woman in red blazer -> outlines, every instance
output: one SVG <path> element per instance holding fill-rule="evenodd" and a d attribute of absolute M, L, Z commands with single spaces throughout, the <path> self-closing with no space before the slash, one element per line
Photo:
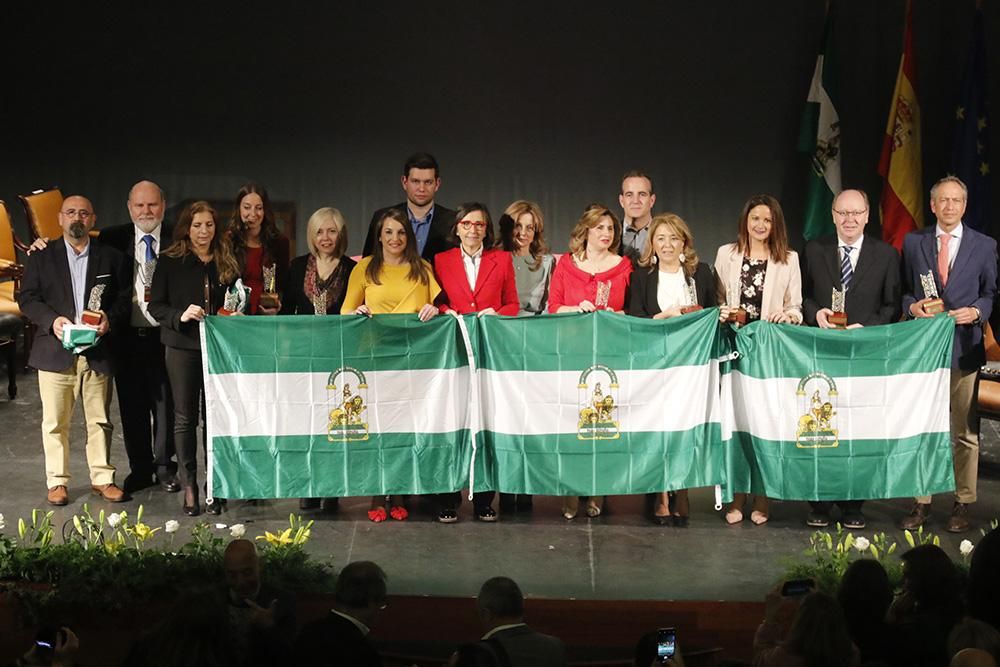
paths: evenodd
<path fill-rule="evenodd" d="M 494 241 L 493 227 L 489 211 L 484 204 L 472 202 L 459 206 L 451 231 L 452 241 L 459 241 L 459 246 L 438 254 L 434 257 L 434 267 L 442 291 L 442 310 L 453 310 L 460 314 L 477 313 L 481 315 L 517 315 L 520 307 L 512 259 L 509 252 L 492 248 Z M 493 491 L 473 493 L 474 512 L 480 521 L 495 522 L 497 515 L 491 506 L 495 495 Z M 439 521 L 443 523 L 457 522 L 456 508 L 460 497 L 458 492 L 438 495 L 441 506 Z"/>

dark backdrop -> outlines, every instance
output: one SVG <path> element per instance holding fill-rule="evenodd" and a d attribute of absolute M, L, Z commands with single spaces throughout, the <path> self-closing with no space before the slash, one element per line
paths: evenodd
<path fill-rule="evenodd" d="M 372 210 L 403 198 L 398 181 L 404 157 L 418 149 L 433 152 L 443 167 L 439 201 L 449 206 L 474 198 L 490 204 L 496 217 L 515 198 L 537 199 L 547 216 L 550 243 L 560 252 L 580 210 L 590 201 L 605 201 L 616 209 L 621 173 L 641 167 L 656 179 L 657 211 L 676 211 L 692 224 L 702 256 L 711 258 L 717 246 L 734 238 L 737 214 L 748 195 L 767 191 L 781 198 L 798 247 L 806 161 L 796 151 L 799 122 L 823 29 L 823 0 L 705 1 L 697 2 L 567 2 L 483 3 L 458 2 L 78 3 L 70 8 L 54 2 L 4 6 L 1 197 L 14 205 L 15 194 L 51 184 L 92 197 L 102 226 L 127 221 L 125 198 L 130 184 L 143 177 L 160 182 L 172 203 L 188 198 L 229 198 L 249 178 L 266 184 L 274 198 L 296 202 L 299 213 L 299 251 L 304 251 L 304 220 L 318 206 L 333 205 L 344 211 L 351 229 L 350 252 L 358 252 Z M 903 0 L 849 0 L 836 3 L 835 63 L 840 95 L 844 184 L 864 187 L 875 200 L 882 186 L 876 168 L 902 44 Z M 926 187 L 948 167 L 954 106 L 971 33 L 973 0 L 916 0 L 914 10 Z M 993 101 L 1000 99 L 1000 5 L 985 2 Z M 994 179 L 992 211 L 1000 211 L 1000 189 Z M 23 213 L 12 204 L 17 228 L 24 237 Z"/>

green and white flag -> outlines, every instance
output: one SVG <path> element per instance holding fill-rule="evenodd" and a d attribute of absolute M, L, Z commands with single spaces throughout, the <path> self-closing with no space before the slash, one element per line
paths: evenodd
<path fill-rule="evenodd" d="M 453 318 L 439 317 L 422 324 L 415 315 L 382 315 L 375 317 L 208 317 L 201 328 L 211 471 L 210 493 L 229 498 L 328 497 L 455 491 L 466 484 L 471 453 L 469 422 L 470 370 L 459 328 Z"/>
<path fill-rule="evenodd" d="M 803 218 L 803 234 L 806 241 L 834 233 L 831 211 L 834 196 L 841 191 L 841 167 L 839 118 L 835 105 L 837 93 L 834 83 L 834 69 L 831 57 L 833 28 L 832 15 L 828 12 L 825 23 L 823 40 L 817 60 L 801 124 L 799 150 L 811 156 L 811 168 L 807 186 L 806 206 Z"/>
<path fill-rule="evenodd" d="M 635 494 L 720 484 L 724 457 L 721 440 L 718 354 L 719 338 L 718 309 L 710 309 L 667 320 L 640 319 L 607 312 L 527 318 L 480 318 L 477 354 L 483 425 L 478 455 L 485 470 L 495 470 L 496 489 L 504 492 L 573 495 Z"/>
<path fill-rule="evenodd" d="M 829 330 L 756 322 L 740 330 L 734 339 L 738 355 L 722 382 L 724 401 L 733 408 L 726 418 L 723 437 L 732 441 L 732 458 L 727 462 L 730 491 L 761 493 L 773 498 L 793 500 L 854 500 L 927 495 L 954 490 L 950 425 L 950 364 L 955 320 L 944 316 L 847 331 Z"/>

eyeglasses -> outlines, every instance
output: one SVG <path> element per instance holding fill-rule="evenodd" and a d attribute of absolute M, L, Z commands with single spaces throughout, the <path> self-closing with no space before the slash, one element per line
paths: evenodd
<path fill-rule="evenodd" d="M 464 220 L 457 223 L 461 228 L 465 230 L 469 230 L 474 227 L 477 231 L 481 231 L 486 228 L 486 223 L 483 221 L 470 221 Z"/>
<path fill-rule="evenodd" d="M 61 214 L 71 218 L 78 216 L 81 220 L 86 220 L 93 216 L 93 212 L 86 210 L 69 209 L 61 212 Z"/>
<path fill-rule="evenodd" d="M 834 209 L 834 213 L 838 216 L 842 218 L 855 217 L 855 218 L 859 217 L 869 210 L 868 209 L 854 210 L 838 210 Z"/>

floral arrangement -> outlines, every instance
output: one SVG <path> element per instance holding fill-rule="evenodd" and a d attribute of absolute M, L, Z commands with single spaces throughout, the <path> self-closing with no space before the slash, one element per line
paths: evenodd
<path fill-rule="evenodd" d="M 75 515 L 58 532 L 52 523 L 54 512 L 33 510 L 29 519 L 18 519 L 16 537 L 5 533 L 6 522 L 0 513 L 0 580 L 47 590 L 39 602 L 45 611 L 55 614 L 74 609 L 121 610 L 154 598 L 172 597 L 177 590 L 190 586 L 222 586 L 222 555 L 228 540 L 248 536 L 245 524 L 199 523 L 190 528 L 190 538 L 175 546 L 180 525 L 176 520 L 167 520 L 161 527 L 145 523 L 143 506 L 139 507 L 133 519 L 127 512 L 92 514 L 85 503 L 80 513 Z M 289 527 L 277 534 L 266 532 L 259 537 L 262 577 L 272 585 L 286 590 L 315 593 L 332 591 L 335 578 L 331 565 L 311 558 L 304 548 L 311 534 L 312 521 L 306 522 L 293 514 L 289 518 Z"/>

